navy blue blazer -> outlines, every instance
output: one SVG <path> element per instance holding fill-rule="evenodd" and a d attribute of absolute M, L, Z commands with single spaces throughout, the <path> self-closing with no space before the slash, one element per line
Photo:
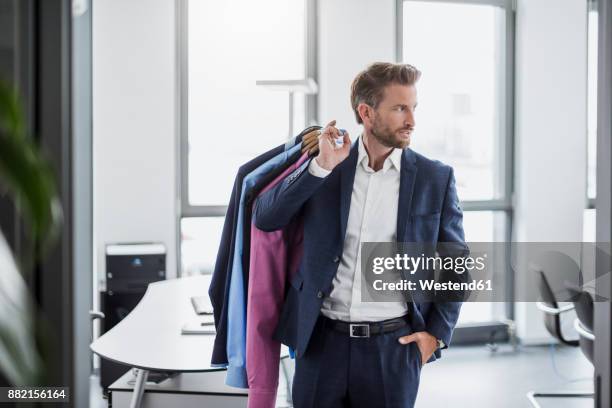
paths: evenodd
<path fill-rule="evenodd" d="M 244 164 L 239 168 L 231 194 L 225 219 L 214 269 L 208 292 L 213 308 L 216 333 L 212 355 L 211 364 L 215 366 L 226 366 L 228 362 L 226 347 L 227 339 L 228 301 L 229 286 L 232 267 L 238 210 L 238 205 L 242 192 L 242 183 L 245 176 L 269 159 L 284 151 L 286 145 L 279 145 Z"/>
<path fill-rule="evenodd" d="M 318 317 L 324 297 L 329 295 L 342 253 L 358 156 L 357 142 L 354 142 L 348 157 L 324 179 L 311 175 L 307 169 L 308 163 L 297 169 L 281 183 L 258 198 L 254 205 L 253 214 L 256 226 L 263 231 L 277 230 L 289 224 L 293 217 L 302 216 L 304 221 L 304 252 L 299 271 L 290 283 L 275 334 L 276 339 L 293 348 L 299 358 L 305 352 Z M 457 195 L 453 170 L 450 166 L 427 158 L 408 148 L 402 154 L 396 241 L 429 243 L 452 242 L 466 249 L 462 220 L 463 216 Z M 443 341 L 446 348 L 450 343 L 453 330 L 459 315 L 461 302 L 417 302 L 410 300 L 408 304 L 411 322 L 415 331 L 426 331 Z M 438 349 L 429 361 L 441 357 Z"/>

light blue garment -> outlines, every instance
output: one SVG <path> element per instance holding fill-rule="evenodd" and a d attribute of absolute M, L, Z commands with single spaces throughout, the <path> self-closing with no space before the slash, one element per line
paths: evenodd
<path fill-rule="evenodd" d="M 285 145 L 285 151 L 287 151 L 291 149 L 295 145 L 297 141 L 297 137 L 295 137 L 288 140 Z"/>
<path fill-rule="evenodd" d="M 302 144 L 298 144 L 269 160 L 247 175 L 243 181 L 236 226 L 236 237 L 235 241 L 229 292 L 227 346 L 228 367 L 227 371 L 226 384 L 233 387 L 248 388 L 246 368 L 246 309 L 244 287 L 244 273 L 242 265 L 243 245 L 243 227 L 245 212 L 245 195 L 258 181 L 272 170 L 285 162 L 291 155 L 300 150 Z"/>

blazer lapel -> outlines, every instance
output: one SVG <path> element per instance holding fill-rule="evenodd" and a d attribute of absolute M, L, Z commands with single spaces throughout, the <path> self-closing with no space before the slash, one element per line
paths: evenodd
<path fill-rule="evenodd" d="M 397 226 L 396 236 L 398 243 L 406 242 L 411 239 L 406 233 L 410 216 L 413 192 L 417 173 L 416 158 L 413 151 L 407 148 L 403 151 L 401 163 L 400 184 L 398 203 Z M 413 293 L 409 292 L 406 296 L 406 301 L 410 310 L 410 315 L 414 316 L 415 301 Z M 411 281 L 413 277 L 411 274 L 407 274 L 405 270 L 401 270 L 402 278 Z"/>
<path fill-rule="evenodd" d="M 344 242 L 349 213 L 356 168 L 358 155 L 358 149 L 359 137 L 351 148 L 349 155 L 340 165 L 340 239 Z"/>
<path fill-rule="evenodd" d="M 397 242 L 404 242 L 408 237 L 406 236 L 407 224 L 409 220 L 414 186 L 417 172 L 416 162 L 416 158 L 413 151 L 408 148 L 403 150 L 401 164 L 400 185 L 398 201 L 397 232 L 396 230 Z"/>

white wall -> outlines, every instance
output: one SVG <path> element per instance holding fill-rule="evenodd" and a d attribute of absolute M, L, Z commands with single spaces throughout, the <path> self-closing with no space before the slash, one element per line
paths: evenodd
<path fill-rule="evenodd" d="M 583 213 L 586 193 L 586 133 L 587 125 L 586 106 L 587 84 L 586 70 L 587 50 L 586 0 L 519 0 L 517 5 L 516 34 L 516 129 L 515 174 L 516 209 L 514 225 L 514 240 L 521 242 L 581 242 Z M 541 314 L 533 304 L 519 303 L 515 307 L 518 333 L 524 343 L 540 342 L 549 338 L 543 326 Z"/>
<path fill-rule="evenodd" d="M 391 62 L 395 61 L 395 43 L 396 39 L 395 22 L 395 0 L 319 0 L 318 5 L 319 22 L 318 27 L 318 72 L 320 89 L 318 111 L 318 119 L 323 126 L 333 119 L 337 119 L 337 127 L 347 129 L 353 141 L 361 131 L 361 126 L 357 124 L 350 103 L 350 85 L 355 76 L 373 62 L 380 61 Z"/>
<path fill-rule="evenodd" d="M 177 234 L 175 100 L 175 2 L 170 0 L 100 0 L 93 3 L 93 131 L 94 187 L 94 240 L 97 276 L 103 276 L 105 269 L 104 248 L 106 243 L 144 241 L 163 242 L 167 249 L 167 277 L 176 277 L 176 238 Z"/>

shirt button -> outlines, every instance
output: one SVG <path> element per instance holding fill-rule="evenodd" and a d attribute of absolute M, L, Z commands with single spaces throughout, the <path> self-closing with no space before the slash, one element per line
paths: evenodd
<path fill-rule="evenodd" d="M 324 295 L 322 291 L 318 291 L 317 294 L 317 298 L 321 299 L 322 297 L 323 299 L 323 295 Z"/>
<path fill-rule="evenodd" d="M 339 256 L 335 256 L 333 260 L 334 263 L 338 263 L 340 259 Z"/>

